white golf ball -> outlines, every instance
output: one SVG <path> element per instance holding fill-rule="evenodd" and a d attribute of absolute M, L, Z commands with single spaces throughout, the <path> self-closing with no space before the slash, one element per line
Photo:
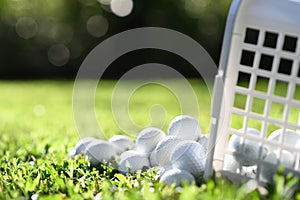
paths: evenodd
<path fill-rule="evenodd" d="M 163 167 L 159 166 L 158 167 L 158 173 L 159 177 L 161 177 L 165 174 L 164 173 L 172 169 L 174 169 L 173 165 L 168 165 Z"/>
<path fill-rule="evenodd" d="M 228 149 L 232 151 L 235 158 L 237 162 L 243 166 L 251 166 L 256 164 L 256 160 L 259 159 L 260 147 L 258 142 L 249 139 L 245 139 L 243 143 L 242 137 L 236 135 L 232 135 L 229 141 L 228 145 Z M 257 130 L 252 128 L 247 128 L 246 133 L 247 134 L 261 135 L 259 134 L 261 133 Z M 261 153 L 262 158 L 264 158 L 265 157 L 267 153 L 267 149 L 265 147 L 261 147 L 262 148 Z M 240 128 L 239 132 L 244 132 L 244 130 Z"/>
<path fill-rule="evenodd" d="M 295 160 L 295 154 L 294 156 L 291 152 L 284 150 L 282 150 L 282 153 L 280 158 L 279 160 L 280 150 L 278 149 L 268 154 L 264 159 L 264 161 L 274 165 L 275 166 L 263 165 L 262 164 L 261 171 L 262 179 L 265 180 L 263 181 L 272 182 L 274 174 L 277 172 L 277 167 L 276 167 L 278 159 L 280 162 L 280 164 L 286 168 L 293 168 Z"/>
<path fill-rule="evenodd" d="M 141 170 L 146 167 L 146 168 L 150 167 L 150 163 L 148 157 L 144 154 L 137 154 L 129 156 L 122 160 L 120 162 L 118 169 L 120 172 L 125 174 L 128 173 L 133 173 L 139 170 Z"/>
<path fill-rule="evenodd" d="M 181 115 L 176 117 L 170 122 L 168 129 L 168 135 L 173 135 L 186 140 L 196 140 L 201 133 L 201 128 L 197 120 L 194 118 L 190 116 L 185 115 Z"/>
<path fill-rule="evenodd" d="M 100 163 L 104 163 L 109 162 L 117 155 L 114 147 L 110 142 L 98 139 L 93 141 L 88 144 L 85 150 L 84 155 L 88 156 L 89 159 L 92 166 L 96 166 L 100 164 Z"/>
<path fill-rule="evenodd" d="M 69 155 L 69 157 L 73 157 L 84 152 L 88 144 L 97 139 L 93 137 L 87 137 L 80 139 L 76 144 L 76 145 L 72 150 Z"/>
<path fill-rule="evenodd" d="M 205 151 L 202 145 L 194 141 L 186 141 L 181 143 L 176 147 L 171 156 L 171 159 L 173 167 L 176 168 L 190 172 L 194 177 L 198 177 L 202 175 L 203 174 L 206 160 L 206 156 L 204 151 Z"/>
<path fill-rule="evenodd" d="M 159 165 L 159 164 L 156 159 L 156 151 L 155 150 L 151 152 L 149 158 L 151 167 L 155 167 Z"/>
<path fill-rule="evenodd" d="M 254 178 L 256 178 L 257 170 L 257 166 L 251 166 L 247 167 L 242 167 L 242 169 L 241 174 L 250 178 L 256 179 Z"/>
<path fill-rule="evenodd" d="M 195 178 L 188 172 L 184 170 L 176 169 L 171 169 L 167 171 L 161 176 L 160 181 L 161 182 L 166 184 L 169 185 L 175 184 L 178 185 L 178 186 L 184 184 L 182 183 L 192 184 L 190 183 L 195 183 Z"/>
<path fill-rule="evenodd" d="M 166 136 L 164 132 L 158 128 L 150 127 L 142 130 L 137 137 L 136 142 L 136 147 L 137 151 L 144 153 L 149 153 L 153 151 L 158 143 L 159 142 Z"/>
<path fill-rule="evenodd" d="M 234 156 L 227 154 L 226 154 L 224 158 L 223 170 L 230 171 L 236 173 L 238 168 L 239 168 L 239 164 L 236 160 Z"/>
<path fill-rule="evenodd" d="M 111 137 L 108 141 L 110 142 L 115 146 L 117 154 L 120 154 L 125 151 L 128 150 L 132 149 L 134 147 L 134 143 L 128 136 L 122 135 L 115 135 Z"/>
<path fill-rule="evenodd" d="M 198 138 L 197 142 L 203 146 L 205 154 L 207 154 L 208 148 L 208 135 L 202 135 L 202 136 Z"/>
<path fill-rule="evenodd" d="M 296 162 L 298 162 L 299 164 L 300 160 L 300 153 L 298 152 L 300 149 L 300 140 L 298 140 L 295 146 L 296 147 L 298 151 L 294 153 L 294 154 L 296 158 Z"/>
<path fill-rule="evenodd" d="M 295 145 L 296 148 L 299 149 L 300 149 L 300 140 L 298 140 Z"/>
<path fill-rule="evenodd" d="M 271 141 L 275 141 L 280 142 L 280 138 L 283 137 L 283 144 L 295 147 L 297 142 L 299 141 L 300 137 L 300 133 L 297 132 L 290 129 L 286 129 L 284 133 L 283 130 L 284 129 L 279 129 L 274 131 L 269 135 L 268 140 Z M 275 150 L 279 148 L 276 148 L 276 147 L 269 145 L 271 146 L 268 146 L 270 152 Z"/>
<path fill-rule="evenodd" d="M 126 150 L 128 151 L 123 151 L 125 152 L 121 153 L 120 158 L 122 160 L 127 159 L 125 158 L 135 155 L 140 154 L 142 153 L 140 153 L 135 150 Z"/>
<path fill-rule="evenodd" d="M 166 166 L 170 164 L 171 164 L 171 155 L 176 147 L 177 144 L 184 141 L 184 140 L 179 138 L 175 136 L 167 136 L 159 142 L 155 148 L 156 160 L 160 166 Z"/>

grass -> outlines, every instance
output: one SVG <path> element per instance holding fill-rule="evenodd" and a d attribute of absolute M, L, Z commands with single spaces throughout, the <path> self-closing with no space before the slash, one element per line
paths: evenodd
<path fill-rule="evenodd" d="M 276 185 L 267 187 L 269 192 L 266 196 L 262 196 L 257 189 L 249 189 L 248 184 L 236 185 L 222 179 L 218 175 L 213 179 L 193 185 L 180 187 L 166 186 L 158 182 L 156 169 L 152 169 L 132 175 L 123 176 L 110 167 L 102 166 L 100 171 L 90 167 L 88 162 L 83 156 L 72 159 L 67 158 L 69 150 L 80 138 L 73 119 L 72 106 L 72 96 L 73 82 L 69 81 L 0 81 L 0 88 L 1 93 L 0 104 L 0 199 L 49 199 L 181 199 L 258 199 L 262 198 L 275 199 L 282 199 L 288 197 L 289 190 L 298 179 L 291 176 L 285 178 L 280 174 L 276 176 Z M 126 94 L 131 82 L 126 83 L 118 97 L 120 101 L 129 102 L 123 106 L 128 107 L 131 118 L 136 124 L 128 124 L 123 130 L 118 126 L 119 122 L 114 119 L 111 108 L 110 99 L 116 81 L 104 81 L 99 86 L 96 95 L 96 112 L 106 138 L 119 133 L 130 135 L 134 138 L 140 128 L 152 125 L 161 125 L 165 131 L 170 120 L 177 115 L 181 114 L 181 109 L 178 102 L 173 94 L 165 88 L 154 84 L 139 88 L 128 101 Z M 200 80 L 190 80 L 197 93 L 200 113 L 198 119 L 205 134 L 209 132 L 210 95 L 207 88 Z M 165 110 L 165 115 L 157 106 L 151 110 L 153 104 L 162 104 Z M 126 118 L 127 111 L 121 106 L 119 110 L 122 117 Z M 300 193 L 297 188 L 291 195 L 295 198 L 300 198 Z M 159 113 L 166 117 L 165 123 L 161 123 L 162 119 Z M 191 113 L 195 113 L 192 108 L 187 108 Z M 90 136 L 94 133 L 85 133 Z"/>

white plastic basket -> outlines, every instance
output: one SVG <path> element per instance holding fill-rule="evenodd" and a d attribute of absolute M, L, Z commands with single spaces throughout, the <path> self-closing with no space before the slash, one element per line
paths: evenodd
<path fill-rule="evenodd" d="M 284 0 L 234 0 L 231 6 L 227 21 L 220 62 L 218 75 L 216 76 L 212 108 L 211 129 L 209 145 L 210 152 L 207 159 L 205 177 L 211 176 L 213 167 L 216 171 L 223 171 L 225 157 L 229 157 L 234 154 L 227 147 L 230 136 L 235 135 L 240 136 L 242 145 L 247 140 L 255 141 L 260 148 L 255 167 L 257 171 L 254 178 L 251 174 L 250 177 L 262 181 L 261 174 L 262 167 L 277 168 L 281 163 L 283 149 L 290 152 L 296 157 L 292 167 L 285 168 L 295 173 L 300 172 L 299 159 L 300 148 L 285 143 L 285 132 L 290 129 L 296 132 L 300 130 L 300 14 L 300 1 Z M 279 149 L 279 157 L 276 164 L 267 162 L 262 154 L 263 149 L 271 147 Z M 277 142 L 268 140 L 267 136 L 276 129 L 283 129 L 283 133 Z M 257 128 L 260 132 L 259 136 L 248 134 L 244 131 L 236 131 L 240 128 Z M 240 174 L 246 177 L 240 164 L 237 170 L 231 171 L 232 174 Z"/>

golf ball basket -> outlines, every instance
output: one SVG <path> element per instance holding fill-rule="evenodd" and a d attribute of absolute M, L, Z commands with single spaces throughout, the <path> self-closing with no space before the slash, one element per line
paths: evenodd
<path fill-rule="evenodd" d="M 215 79 L 214 91 L 212 104 L 211 117 L 210 137 L 208 146 L 209 152 L 206 163 L 205 174 L 206 178 L 212 176 L 213 170 L 224 172 L 223 168 L 225 155 L 234 155 L 227 147 L 229 139 L 233 134 L 241 137 L 241 144 L 246 140 L 256 141 L 261 153 L 256 160 L 257 171 L 255 177 L 260 183 L 261 180 L 261 168 L 265 166 L 277 168 L 281 164 L 279 158 L 276 164 L 265 162 L 261 154 L 263 148 L 270 146 L 279 150 L 279 157 L 283 155 L 281 151 L 285 150 L 297 155 L 293 167 L 285 169 L 296 174 L 300 172 L 299 159 L 300 149 L 284 143 L 285 135 L 281 135 L 278 141 L 271 141 L 267 139 L 268 135 L 276 129 L 300 131 L 300 24 L 300 1 L 292 0 L 233 0 L 228 16 L 223 43 L 218 73 Z M 246 127 L 259 129 L 260 135 L 246 134 Z M 248 178 L 241 173 L 241 165 L 238 170 L 230 173 L 243 178 Z M 236 131 L 243 128 L 245 131 Z"/>

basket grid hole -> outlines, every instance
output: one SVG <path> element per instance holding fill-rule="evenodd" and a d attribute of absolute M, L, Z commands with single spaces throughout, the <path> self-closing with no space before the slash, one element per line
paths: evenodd
<path fill-rule="evenodd" d="M 259 69 L 270 71 L 272 71 L 273 59 L 274 61 L 274 56 L 265 54 L 261 54 L 261 56 L 259 64 Z"/>
<path fill-rule="evenodd" d="M 238 93 L 235 94 L 234 103 L 234 107 L 237 108 L 245 110 L 246 107 L 247 97 L 248 96 Z"/>
<path fill-rule="evenodd" d="M 257 45 L 258 43 L 259 34 L 259 30 L 251 28 L 246 28 L 246 32 L 244 41 L 245 43 Z"/>
<path fill-rule="evenodd" d="M 298 124 L 299 116 L 300 109 L 299 108 L 291 107 L 290 108 L 290 112 L 288 118 L 288 122 L 292 123 L 297 125 Z"/>
<path fill-rule="evenodd" d="M 255 52 L 247 50 L 242 50 L 242 53 L 240 63 L 242 65 L 250 67 L 253 67 L 254 60 L 255 56 Z"/>
<path fill-rule="evenodd" d="M 278 69 L 278 73 L 279 73 L 287 75 L 291 75 L 293 63 L 293 60 L 284 58 L 281 58 L 280 61 Z"/>
<path fill-rule="evenodd" d="M 255 113 L 263 115 L 264 113 L 265 104 L 266 100 L 264 99 L 254 97 L 252 102 L 252 106 L 251 111 Z M 249 126 L 251 126 L 250 123 Z"/>
<path fill-rule="evenodd" d="M 293 36 L 286 35 L 284 39 L 284 41 L 283 48 L 281 48 L 285 51 L 294 52 L 296 52 L 297 46 L 297 44 L 298 38 Z"/>
<path fill-rule="evenodd" d="M 269 78 L 260 76 L 257 76 L 255 88 L 255 90 L 267 93 L 268 92 Z"/>
<path fill-rule="evenodd" d="M 300 86 L 298 83 L 297 85 L 296 83 L 295 88 L 293 99 L 299 101 L 300 101 Z"/>
<path fill-rule="evenodd" d="M 236 85 L 241 87 L 248 88 L 249 88 L 251 78 L 251 74 L 243 72 L 239 72 L 238 77 L 237 83 Z"/>
<path fill-rule="evenodd" d="M 248 121 L 248 127 L 250 128 L 254 128 L 260 131 L 261 133 L 260 132 L 260 137 L 264 136 L 263 135 L 261 131 L 262 127 L 262 121 L 254 118 L 249 118 Z"/>
<path fill-rule="evenodd" d="M 243 127 L 244 118 L 245 117 L 237 114 L 232 113 L 234 114 L 231 115 L 231 118 L 230 127 L 234 129 L 241 129 L 239 128 Z"/>
<path fill-rule="evenodd" d="M 286 97 L 288 89 L 289 83 L 284 81 L 276 80 L 275 84 L 275 88 L 274 89 L 273 94 L 277 96 Z"/>
<path fill-rule="evenodd" d="M 273 123 L 268 123 L 267 126 L 267 132 L 266 137 L 267 137 L 273 132 L 276 130 L 280 129 L 282 127 L 278 125 Z"/>
<path fill-rule="evenodd" d="M 265 37 L 263 45 L 264 47 L 268 47 L 273 48 L 275 49 L 277 45 L 278 34 L 277 33 L 269 32 L 265 32 Z"/>
<path fill-rule="evenodd" d="M 284 105 L 285 104 L 274 102 L 272 102 L 271 107 L 270 113 L 269 117 L 275 119 L 281 120 L 283 119 Z"/>

